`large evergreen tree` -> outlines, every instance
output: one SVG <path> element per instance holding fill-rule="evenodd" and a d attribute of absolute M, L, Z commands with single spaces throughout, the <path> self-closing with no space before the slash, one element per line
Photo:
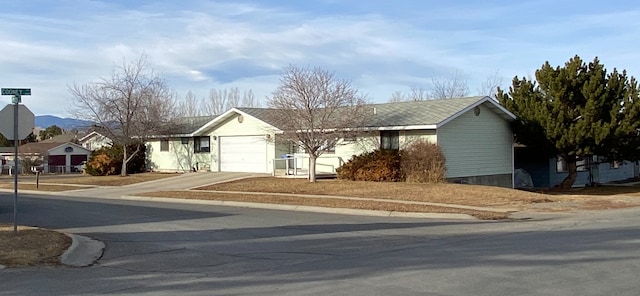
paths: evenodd
<path fill-rule="evenodd" d="M 512 85 L 507 93 L 499 89 L 497 96 L 503 106 L 519 117 L 513 126 L 517 142 L 524 144 L 547 156 L 560 156 L 567 162 L 568 176 L 560 183 L 560 188 L 569 189 L 577 178 L 577 161 L 583 158 L 598 155 L 613 159 L 637 159 L 638 136 L 637 131 L 640 124 L 640 105 L 636 80 L 632 77 L 628 78 L 625 70 L 621 73 L 615 69 L 609 74 L 597 58 L 587 64 L 576 55 L 561 67 L 552 67 L 547 61 L 535 74 L 536 82 L 530 79 L 514 77 Z"/>
<path fill-rule="evenodd" d="M 42 129 L 39 133 L 39 139 L 42 140 L 46 140 L 62 134 L 63 134 L 64 130 L 56 125 L 52 125 L 43 130 Z"/>

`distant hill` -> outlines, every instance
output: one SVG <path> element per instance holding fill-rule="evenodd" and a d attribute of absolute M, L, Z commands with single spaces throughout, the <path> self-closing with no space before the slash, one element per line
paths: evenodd
<path fill-rule="evenodd" d="M 61 118 L 56 116 L 48 115 L 42 115 L 38 116 L 35 116 L 35 126 L 43 129 L 53 125 L 60 127 L 63 129 L 68 130 L 76 128 L 79 129 L 84 129 L 92 125 L 92 121 L 88 121 L 70 118 Z"/>

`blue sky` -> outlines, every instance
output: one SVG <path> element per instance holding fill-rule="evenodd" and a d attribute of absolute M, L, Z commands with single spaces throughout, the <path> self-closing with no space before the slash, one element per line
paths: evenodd
<path fill-rule="evenodd" d="M 288 64 L 318 66 L 334 72 L 339 77 L 348 79 L 374 102 L 386 102 L 394 91 L 408 91 L 412 87 L 429 88 L 433 78 L 448 77 L 459 71 L 468 82 L 470 94 L 474 94 L 484 80 L 497 72 L 507 87 L 513 76 L 531 76 L 546 60 L 558 66 L 577 54 L 589 62 L 597 55 L 608 69 L 627 69 L 630 75 L 640 76 L 640 5 L 635 1 L 506 1 L 315 0 L 311 1 L 278 0 L 250 1 L 159 1 L 0 0 L 0 87 L 32 87 L 32 96 L 22 100 L 37 115 L 68 116 L 70 98 L 68 85 L 85 83 L 109 76 L 114 65 L 122 63 L 123 59 L 135 60 L 144 52 L 155 71 L 161 73 L 180 96 L 191 90 L 199 97 L 208 96 L 209 90 L 233 87 L 253 91 L 262 102 L 276 88 L 281 70 Z M 2 100 L 9 104 L 11 98 L 3 95 Z"/>

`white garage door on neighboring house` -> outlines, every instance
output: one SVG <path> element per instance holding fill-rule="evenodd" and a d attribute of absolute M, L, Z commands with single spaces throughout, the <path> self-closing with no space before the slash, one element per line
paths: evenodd
<path fill-rule="evenodd" d="M 220 171 L 227 172 L 250 172 L 267 173 L 267 144 L 264 135 L 258 136 L 238 136 L 220 137 Z"/>

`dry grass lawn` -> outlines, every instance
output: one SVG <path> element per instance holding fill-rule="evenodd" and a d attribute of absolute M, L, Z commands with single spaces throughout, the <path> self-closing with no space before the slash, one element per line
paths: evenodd
<path fill-rule="evenodd" d="M 50 192 L 57 192 L 73 190 L 84 189 L 88 187 L 71 186 L 67 185 L 62 185 L 40 184 L 37 189 L 35 184 L 28 184 L 18 183 L 18 189 L 21 190 L 45 191 Z M 9 184 L 10 183 L 0 183 L 0 189 L 13 189 L 13 183 Z"/>
<path fill-rule="evenodd" d="M 207 200 L 233 201 L 276 204 L 312 206 L 335 208 L 344 208 L 404 212 L 448 213 L 455 213 L 471 215 L 479 219 L 488 220 L 506 219 L 509 216 L 505 213 L 454 208 L 412 204 L 405 204 L 390 202 L 384 202 L 364 200 L 352 200 L 321 198 L 290 196 L 266 195 L 245 194 L 223 193 L 200 191 L 167 191 L 147 193 L 140 195 L 147 196 L 177 198 Z"/>
<path fill-rule="evenodd" d="M 101 176 L 79 175 L 44 175 L 40 177 L 40 183 L 74 184 L 81 185 L 106 186 L 121 186 L 144 182 L 156 180 L 176 176 L 180 174 L 164 173 L 141 173 L 139 174 L 133 174 L 125 177 L 117 176 Z M 35 183 L 36 179 L 35 175 L 19 176 L 19 182 L 26 182 Z M 4 176 L 6 177 L 0 178 L 0 183 L 12 183 L 14 179 Z"/>
<path fill-rule="evenodd" d="M 68 249 L 72 242 L 71 238 L 61 233 L 53 231 L 22 226 L 18 226 L 18 236 L 14 235 L 12 225 L 6 225 L 0 224 L 0 264 L 9 267 L 44 266 L 52 266 L 60 264 L 59 257 Z"/>
<path fill-rule="evenodd" d="M 548 195 L 503 188 L 487 186 L 452 184 L 431 184 L 376 182 L 361 182 L 337 180 L 321 180 L 316 183 L 311 183 L 304 179 L 264 178 L 252 178 L 197 188 L 201 190 L 262 192 L 344 196 L 425 202 L 492 207 L 507 207 L 535 203 L 540 203 L 552 201 Z"/>

